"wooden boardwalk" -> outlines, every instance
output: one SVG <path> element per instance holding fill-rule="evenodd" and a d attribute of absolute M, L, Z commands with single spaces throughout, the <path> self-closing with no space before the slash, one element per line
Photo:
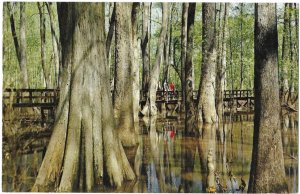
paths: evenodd
<path fill-rule="evenodd" d="M 54 118 L 56 108 L 58 104 L 59 98 L 59 89 L 4 89 L 3 92 L 3 110 L 5 111 L 6 107 L 11 106 L 14 108 L 36 108 L 40 109 L 42 122 L 48 119 L 46 117 Z M 254 96 L 252 90 L 225 90 L 223 97 L 223 104 L 225 109 L 235 108 L 242 108 L 244 107 L 254 109 Z M 156 103 L 160 110 L 163 104 L 168 110 L 175 109 L 181 105 L 182 101 L 182 96 L 181 91 L 156 91 Z M 141 91 L 141 98 L 140 103 L 141 107 L 145 106 L 147 94 Z M 193 91 L 194 102 L 196 102 L 197 96 L 198 91 Z"/>

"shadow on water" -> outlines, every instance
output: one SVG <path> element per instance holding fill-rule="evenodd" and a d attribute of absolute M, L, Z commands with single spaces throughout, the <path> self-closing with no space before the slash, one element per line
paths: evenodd
<path fill-rule="evenodd" d="M 139 132 L 138 140 L 139 144 L 136 148 L 126 149 L 126 153 L 131 164 L 137 176 L 137 181 L 125 182 L 124 185 L 117 189 L 102 187 L 97 188 L 94 192 L 186 192 L 246 192 L 248 184 L 252 150 L 253 128 L 253 121 L 248 121 L 228 122 L 221 126 L 213 125 L 203 125 L 199 126 L 199 137 L 184 137 L 184 121 L 175 117 L 173 118 L 155 118 L 140 120 L 140 126 L 135 130 Z M 7 145 L 17 143 L 9 140 L 3 141 L 3 148 L 2 185 L 3 191 L 29 191 L 33 184 L 43 157 L 44 151 L 50 137 L 40 141 L 41 146 L 36 146 L 29 152 L 22 151 L 23 148 Z M 290 192 L 298 192 L 298 124 L 297 115 L 285 114 L 282 120 L 282 132 L 284 152 L 286 177 L 289 185 Z"/>

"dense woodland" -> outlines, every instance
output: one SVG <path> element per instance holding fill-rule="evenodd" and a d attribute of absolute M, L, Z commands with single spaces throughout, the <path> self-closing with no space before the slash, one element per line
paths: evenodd
<path fill-rule="evenodd" d="M 127 180 L 134 180 L 138 175 L 130 165 L 123 148 L 138 145 L 136 125 L 141 117 L 157 117 L 159 113 L 156 103 L 156 91 L 163 90 L 164 84 L 173 82 L 176 90 L 182 93 L 181 111 L 185 120 L 185 135 L 191 137 L 199 137 L 198 125 L 215 123 L 221 128 L 224 114 L 223 103 L 224 90 L 254 90 L 255 108 L 252 160 L 248 192 L 288 192 L 283 165 L 283 153 L 281 136 L 280 117 L 282 106 L 295 110 L 298 106 L 299 23 L 299 3 L 269 4 L 235 3 L 152 3 L 148 2 L 122 3 L 22 3 L 5 2 L 3 8 L 3 88 L 41 88 L 60 89 L 59 103 L 56 112 L 52 135 L 32 191 L 72 191 L 81 190 L 90 191 L 104 179 L 112 186 L 119 187 Z M 213 188 L 215 182 L 213 173 L 208 168 L 208 186 Z M 140 100 L 145 100 L 145 105 L 140 107 Z M 198 92 L 195 100 L 193 94 L 194 90 Z M 209 153 L 207 157 L 208 163 L 210 159 Z"/>

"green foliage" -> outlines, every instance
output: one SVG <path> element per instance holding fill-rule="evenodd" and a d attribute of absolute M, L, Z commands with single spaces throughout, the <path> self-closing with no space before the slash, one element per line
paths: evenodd
<path fill-rule="evenodd" d="M 38 12 L 37 3 L 25 3 L 26 9 L 25 18 L 26 16 L 26 46 L 27 68 L 30 88 L 44 88 L 44 80 L 42 68 L 41 63 L 41 53 L 40 49 L 41 45 L 40 36 L 40 17 Z M 7 8 L 7 3 L 4 3 L 3 8 L 3 88 L 17 88 L 21 87 L 20 82 L 20 70 L 17 58 L 13 40 L 11 32 L 9 16 L 9 12 Z M 46 64 L 51 70 L 51 78 L 53 83 L 55 76 L 54 72 L 55 68 L 53 65 L 52 46 L 50 24 L 49 20 L 49 16 L 46 8 L 45 7 L 46 21 Z M 19 40 L 19 3 L 14 3 L 14 18 L 16 27 L 16 31 Z M 52 10 L 56 12 L 56 8 Z M 58 17 L 55 15 L 55 20 Z M 57 20 L 55 24 L 58 24 Z"/>

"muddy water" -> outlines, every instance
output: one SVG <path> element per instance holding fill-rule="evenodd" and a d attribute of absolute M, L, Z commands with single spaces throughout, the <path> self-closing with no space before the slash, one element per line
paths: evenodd
<path fill-rule="evenodd" d="M 206 192 L 207 184 L 207 158 L 208 152 L 210 149 L 213 157 L 212 165 L 214 167 L 217 180 L 215 184 L 218 192 L 243 192 L 247 191 L 250 168 L 252 148 L 253 128 L 253 122 L 249 121 L 242 121 L 224 124 L 221 128 L 215 125 L 203 126 L 199 126 L 200 135 L 198 138 L 186 137 L 183 136 L 184 126 L 184 120 L 174 119 L 153 119 L 140 122 L 139 134 L 139 146 L 131 149 L 126 149 L 127 154 L 131 164 L 135 172 L 139 177 L 136 181 L 130 182 L 126 182 L 120 189 L 114 189 L 103 186 L 96 188 L 95 192 L 202 192 Z M 5 141 L 3 148 L 2 185 L 3 191 L 29 191 L 34 182 L 46 148 L 45 145 L 36 146 L 30 151 L 23 153 L 19 150 L 14 150 L 13 146 L 7 146 Z M 298 121 L 294 120 L 297 116 L 286 115 L 283 119 L 282 131 L 284 151 L 286 176 L 288 183 L 290 192 L 298 192 Z M 244 189 L 242 182 L 247 183 Z"/>

